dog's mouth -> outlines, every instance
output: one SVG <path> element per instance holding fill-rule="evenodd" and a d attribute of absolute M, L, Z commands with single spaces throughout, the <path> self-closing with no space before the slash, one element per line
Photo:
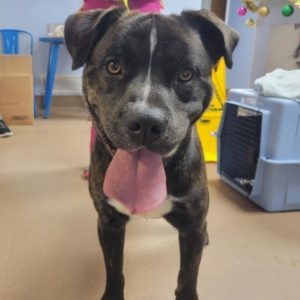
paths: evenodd
<path fill-rule="evenodd" d="M 103 128 L 98 126 L 97 130 L 105 146 L 112 157 L 112 160 L 105 174 L 103 189 L 104 193 L 108 198 L 116 200 L 128 210 L 132 214 L 143 214 L 154 210 L 160 206 L 167 197 L 166 176 L 164 167 L 162 154 L 149 150 L 142 146 L 135 149 L 127 150 L 116 147 L 106 134 Z"/>
<path fill-rule="evenodd" d="M 98 132 L 101 137 L 101 139 L 107 150 L 112 157 L 113 157 L 117 150 L 117 146 L 116 148 L 110 139 L 109 139 L 104 130 L 101 126 L 98 126 Z"/>
<path fill-rule="evenodd" d="M 110 198 L 118 201 L 132 214 L 142 214 L 153 210 L 157 208 L 163 203 L 167 196 L 166 181 L 166 177 L 161 154 L 145 149 L 145 147 L 139 147 L 133 150 L 126 150 L 115 147 L 111 141 L 105 133 L 103 129 L 98 129 L 102 141 L 113 158 L 105 174 L 103 190 L 106 196 Z"/>
<path fill-rule="evenodd" d="M 142 149 L 133 152 L 120 149 L 117 149 L 109 166 L 106 173 L 103 187 L 105 195 L 112 199 L 118 200 L 122 205 L 126 207 L 131 214 L 139 214 L 148 212 L 158 208 L 167 197 L 166 184 L 166 177 L 161 155 L 157 153 Z"/>

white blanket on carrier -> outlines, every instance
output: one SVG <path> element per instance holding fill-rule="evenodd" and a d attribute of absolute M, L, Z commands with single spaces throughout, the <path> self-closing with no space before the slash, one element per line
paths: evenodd
<path fill-rule="evenodd" d="M 272 72 L 268 73 L 264 76 L 255 80 L 254 84 L 255 86 L 255 90 L 260 94 L 264 96 L 270 97 L 274 97 L 294 99 L 300 102 L 300 70 L 291 70 L 289 71 L 281 69 L 277 69 Z"/>

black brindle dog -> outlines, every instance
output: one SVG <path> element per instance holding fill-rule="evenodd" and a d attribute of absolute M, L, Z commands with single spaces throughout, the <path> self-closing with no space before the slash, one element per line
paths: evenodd
<path fill-rule="evenodd" d="M 99 215 L 98 226 L 99 237 L 104 256 L 107 276 L 106 287 L 102 300 L 124 300 L 123 254 L 125 227 L 131 215 L 146 216 L 162 216 L 179 231 L 180 257 L 180 268 L 176 293 L 176 300 L 194 300 L 198 299 L 196 286 L 199 266 L 203 248 L 207 240 L 206 218 L 208 207 L 208 192 L 205 167 L 200 143 L 195 130 L 194 125 L 208 106 L 212 95 L 211 70 L 223 56 L 228 67 L 232 67 L 232 53 L 238 41 L 238 34 L 212 13 L 205 10 L 184 12 L 180 15 L 158 15 L 129 12 L 124 9 L 115 8 L 108 10 L 97 10 L 74 14 L 67 19 L 65 26 L 65 38 L 67 47 L 73 59 L 73 70 L 85 65 L 83 77 L 83 90 L 97 133 L 95 145 L 91 155 L 89 186 L 92 199 Z"/>

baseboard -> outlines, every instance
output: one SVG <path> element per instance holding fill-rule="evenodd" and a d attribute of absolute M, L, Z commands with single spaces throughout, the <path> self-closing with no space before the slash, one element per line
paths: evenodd
<path fill-rule="evenodd" d="M 57 106 L 61 107 L 66 106 L 85 107 L 86 107 L 85 101 L 83 97 L 81 96 L 55 96 L 55 94 L 52 98 L 52 102 L 51 106 Z M 43 105 L 43 96 L 36 96 L 37 105 L 40 107 L 44 106 Z"/>
<path fill-rule="evenodd" d="M 56 75 L 53 90 L 53 95 L 56 96 L 78 96 L 82 95 L 82 81 L 81 76 Z M 41 94 L 45 94 L 46 75 L 42 75 L 40 78 L 41 86 Z"/>

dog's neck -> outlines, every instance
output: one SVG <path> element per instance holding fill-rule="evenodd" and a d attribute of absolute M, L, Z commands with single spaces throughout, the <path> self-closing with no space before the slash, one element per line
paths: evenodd
<path fill-rule="evenodd" d="M 113 157 L 116 151 L 116 149 L 105 133 L 102 127 L 97 131 L 102 142 L 106 149 L 110 155 L 112 157 Z"/>
<path fill-rule="evenodd" d="M 112 142 L 111 142 L 105 133 L 105 132 L 101 125 L 101 127 L 93 125 L 96 130 L 96 137 L 98 136 L 99 141 L 103 144 L 104 147 L 107 151 L 111 157 L 113 157 L 116 151 L 116 146 L 115 148 Z M 93 119 L 93 122 L 98 122 L 96 123 L 101 124 L 100 120 L 95 112 L 95 111 L 98 107 L 92 104 L 93 102 L 88 98 L 90 97 L 86 96 L 88 107 L 91 115 Z"/>

